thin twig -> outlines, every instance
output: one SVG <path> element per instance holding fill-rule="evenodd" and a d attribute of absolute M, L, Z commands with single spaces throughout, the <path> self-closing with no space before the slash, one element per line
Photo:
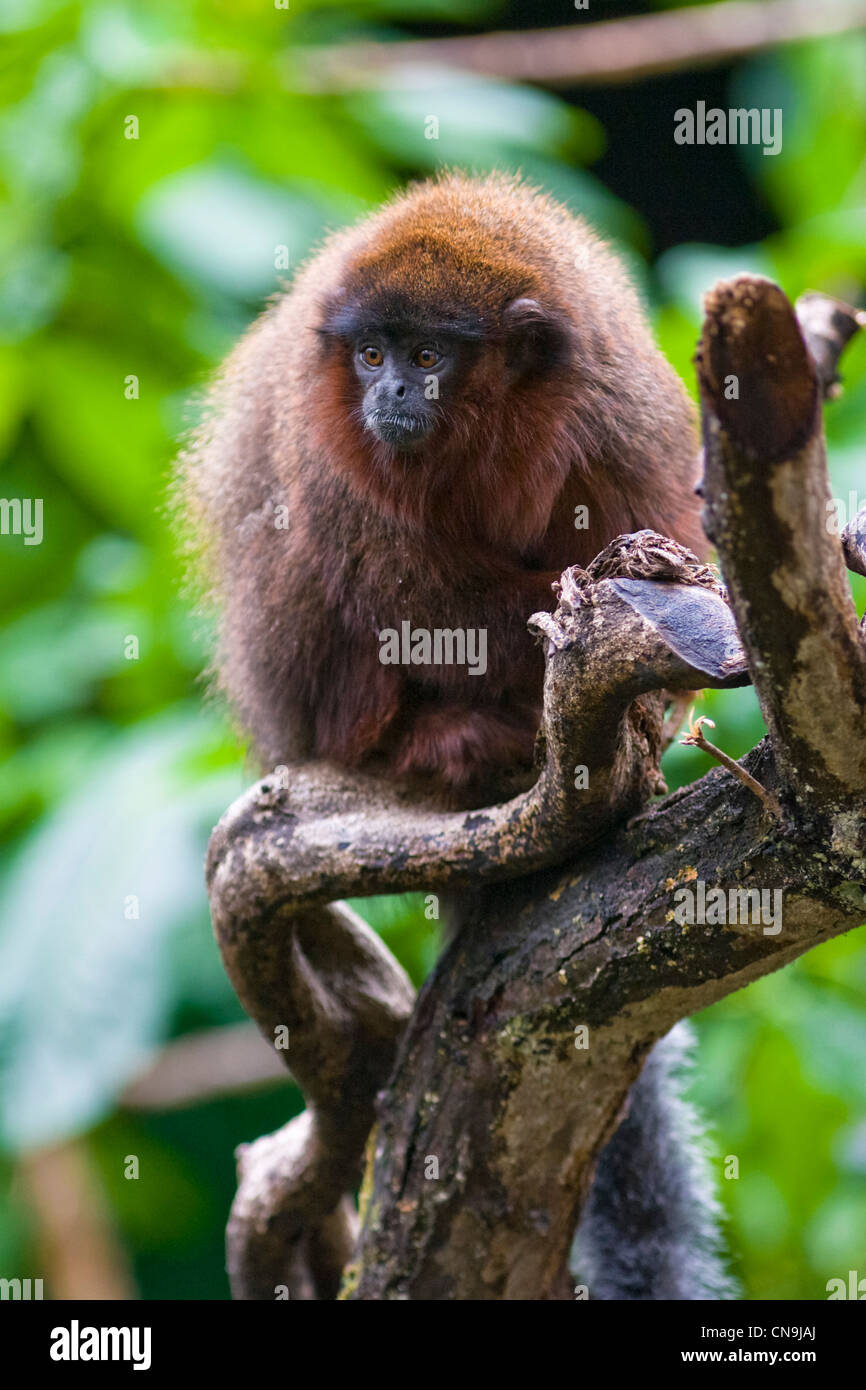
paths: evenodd
<path fill-rule="evenodd" d="M 279 1053 L 265 1041 L 252 1023 L 244 1023 L 209 1029 L 185 1036 L 168 1044 L 153 1057 L 148 1066 L 125 1087 L 118 1101 L 127 1110 L 166 1110 L 196 1105 L 218 1097 L 240 1094 L 259 1087 L 288 1083 L 292 1079 Z"/>
<path fill-rule="evenodd" d="M 708 741 L 702 733 L 703 726 L 715 727 L 714 721 L 707 716 L 699 716 L 695 721 L 692 710 L 689 717 L 689 732 L 680 741 L 682 745 L 698 747 L 716 760 L 756 795 L 777 820 L 781 820 L 783 815 L 781 806 L 775 795 L 766 789 L 739 764 L 723 751 Z"/>

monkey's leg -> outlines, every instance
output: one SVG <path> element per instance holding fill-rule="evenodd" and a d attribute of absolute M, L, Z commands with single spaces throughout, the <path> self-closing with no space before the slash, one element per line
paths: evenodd
<path fill-rule="evenodd" d="M 694 1108 L 682 1098 L 679 1074 L 694 1040 L 689 1024 L 681 1023 L 655 1045 L 630 1093 L 625 1117 L 599 1157 L 595 1177 L 578 1226 L 571 1263 L 579 1280 L 588 1285 L 591 1300 L 724 1300 L 738 1297 L 735 1286 L 725 1268 L 720 1230 L 720 1209 L 714 1193 L 712 1176 Z"/>
<path fill-rule="evenodd" d="M 434 793 L 441 802 L 458 810 L 505 800 L 528 788 L 537 775 L 533 770 L 533 753 L 540 712 L 531 706 L 473 706 L 450 702 L 441 704 L 431 703 L 418 711 L 403 734 L 394 756 L 397 774 Z"/>

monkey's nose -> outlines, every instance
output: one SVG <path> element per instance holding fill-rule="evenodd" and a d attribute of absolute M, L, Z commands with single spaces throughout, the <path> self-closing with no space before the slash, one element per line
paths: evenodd
<path fill-rule="evenodd" d="M 397 399 L 402 399 L 405 394 L 405 385 L 401 383 L 397 385 L 395 389 L 394 394 Z"/>

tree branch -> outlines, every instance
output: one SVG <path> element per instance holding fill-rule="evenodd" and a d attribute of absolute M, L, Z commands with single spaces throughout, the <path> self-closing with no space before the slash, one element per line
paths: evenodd
<path fill-rule="evenodd" d="M 846 564 L 850 570 L 866 577 L 866 507 L 863 507 L 842 532 L 842 543 Z"/>
<path fill-rule="evenodd" d="M 384 1084 L 403 1032 L 394 1074 L 381 1100 L 358 1255 L 345 1286 L 354 1298 L 568 1298 L 567 1248 L 594 1164 L 651 1044 L 679 1019 L 863 919 L 866 837 L 862 808 L 862 652 L 845 579 L 840 540 L 825 530 L 827 483 L 821 438 L 819 377 L 789 304 L 767 281 L 740 280 L 710 295 L 700 359 L 706 450 L 705 498 L 743 642 L 713 574 L 680 547 L 647 531 L 617 539 L 588 568 L 564 573 L 555 614 L 536 614 L 531 625 L 547 644 L 541 770 L 534 788 L 502 805 L 459 815 L 413 804 L 384 784 L 317 765 L 292 769 L 287 789 L 266 778 L 237 802 L 213 833 L 208 868 L 213 920 L 227 970 L 243 1004 L 267 1037 L 290 1028 L 289 1064 L 309 1103 L 306 1113 L 241 1153 L 239 1190 L 229 1227 L 229 1265 L 235 1297 L 264 1298 L 286 1283 L 293 1297 L 332 1297 L 356 1230 L 350 1201 L 377 1089 Z M 664 689 L 742 684 L 749 663 L 768 719 L 770 737 L 746 762 L 768 797 L 784 797 L 784 825 L 738 780 L 722 769 L 617 830 L 659 787 Z M 406 977 L 373 933 L 334 897 L 482 884 L 473 918 L 442 959 L 414 1008 Z M 680 922 L 675 910 L 677 890 L 693 885 L 782 895 L 784 918 L 768 927 Z M 820 696 L 819 667 L 850 743 L 845 768 L 839 766 L 839 731 Z M 826 335 L 816 331 L 828 384 L 836 366 Z M 573 1029 L 588 1024 L 593 1045 L 577 1052 Z M 732 404 L 724 390 L 729 374 L 740 377 L 740 399 Z M 815 322 L 833 322 L 824 303 Z"/>
<path fill-rule="evenodd" d="M 447 814 L 414 805 L 387 784 L 316 765 L 293 769 L 287 788 L 265 778 L 237 801 L 215 829 L 208 852 L 208 878 L 213 922 L 227 972 L 244 1007 L 269 1040 L 287 1028 L 291 1044 L 285 1058 L 308 1101 L 308 1114 L 240 1153 L 240 1187 L 228 1231 L 230 1278 L 237 1298 L 272 1297 L 274 1288 L 291 1280 L 296 1296 L 332 1296 L 351 1236 L 344 1194 L 357 1182 L 363 1144 L 373 1122 L 372 1099 L 391 1067 L 396 1042 L 413 1002 L 404 973 L 369 928 L 343 905 L 325 906 L 336 897 L 443 887 L 517 876 L 562 859 L 665 788 L 659 770 L 664 704 L 659 688 L 734 684 L 744 679 L 745 664 L 730 614 L 711 571 L 681 547 L 649 531 L 613 542 L 586 571 L 574 568 L 563 575 L 556 615 L 537 614 L 532 623 L 548 643 L 542 740 L 547 760 L 533 789 L 503 805 L 469 813 Z M 337 1268 L 327 1265 L 328 1252 L 342 1256 Z"/>
<path fill-rule="evenodd" d="M 548 643 L 542 735 L 546 759 L 533 789 L 504 804 L 478 811 L 447 814 L 415 803 L 386 783 L 319 764 L 294 767 L 287 788 L 266 777 L 241 797 L 220 821 L 209 848 L 208 879 L 212 909 L 237 935 L 259 901 L 267 912 L 276 897 L 289 895 L 293 912 L 341 897 L 452 886 L 525 873 L 561 860 L 563 855 L 593 841 L 659 789 L 658 751 L 662 724 L 662 699 L 633 708 L 636 698 L 663 689 L 737 685 L 747 680 L 745 661 L 730 612 L 709 569 L 675 543 L 648 531 L 614 541 L 585 572 L 574 566 L 562 576 L 556 614 L 536 614 L 529 624 Z M 575 786 L 576 766 L 587 769 L 586 786 Z"/>
<path fill-rule="evenodd" d="M 243 1023 L 212 1028 L 184 1036 L 165 1045 L 154 1057 L 148 1066 L 125 1087 L 119 1098 L 121 1107 L 134 1110 L 164 1110 L 200 1104 L 212 1099 L 291 1080 L 277 1053 L 266 1045 L 254 1025 Z"/>
<path fill-rule="evenodd" d="M 866 653 L 860 639 L 840 541 L 827 524 L 830 493 L 820 414 L 821 378 L 792 308 L 779 287 L 758 277 L 743 276 L 717 286 L 707 298 L 707 317 L 697 357 L 704 426 L 704 526 L 716 549 L 788 797 L 798 801 L 801 815 L 827 811 L 866 790 L 866 744 L 862 736 L 866 706 Z M 823 326 L 828 320 L 814 295 L 800 310 Z M 826 335 L 822 335 L 824 379 L 835 378 L 835 366 Z"/>
<path fill-rule="evenodd" d="M 489 889 L 482 910 L 451 948 L 422 992 L 380 1111 L 367 1217 L 347 1293 L 357 1299 L 565 1299 L 573 1296 L 565 1261 L 595 1159 L 612 1132 L 650 1045 L 678 1021 L 864 920 L 863 889 L 847 897 L 854 867 L 847 856 L 830 867 L 813 854 L 813 844 L 781 837 L 752 794 L 725 771 L 712 771 L 685 795 L 560 872 L 549 872 L 503 890 Z M 782 893 L 783 923 L 778 935 L 764 935 L 760 926 L 677 924 L 676 890 L 702 884 L 731 890 Z M 749 765 L 764 786 L 773 783 L 772 761 L 766 748 Z M 589 1047 L 578 1051 L 574 1031 L 582 1024 L 589 1028 Z M 438 1181 L 425 1177 L 431 1157 L 438 1161 Z"/>
<path fill-rule="evenodd" d="M 566 87 L 626 83 L 665 73 L 721 63 L 783 44 L 859 29 L 866 25 L 866 3 L 862 0 L 776 0 L 724 0 L 720 3 L 600 22 L 583 22 L 579 14 L 569 26 L 517 32 L 496 32 L 470 37 L 348 44 L 304 54 L 304 73 L 292 72 L 291 85 L 309 85 L 321 90 L 361 87 L 400 76 L 417 83 L 419 68 L 449 67 L 507 80 Z"/>

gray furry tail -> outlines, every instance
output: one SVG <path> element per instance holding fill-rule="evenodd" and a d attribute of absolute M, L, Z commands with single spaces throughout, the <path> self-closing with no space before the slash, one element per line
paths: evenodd
<path fill-rule="evenodd" d="M 680 1074 L 689 1061 L 694 1039 L 691 1028 L 682 1022 L 655 1045 L 631 1091 L 627 1115 L 599 1157 L 595 1178 L 578 1226 L 571 1263 L 579 1281 L 588 1286 L 591 1300 L 725 1300 L 738 1298 L 736 1284 L 727 1272 L 721 1229 L 721 1215 L 702 1133 L 695 1110 L 682 1096 Z"/>

